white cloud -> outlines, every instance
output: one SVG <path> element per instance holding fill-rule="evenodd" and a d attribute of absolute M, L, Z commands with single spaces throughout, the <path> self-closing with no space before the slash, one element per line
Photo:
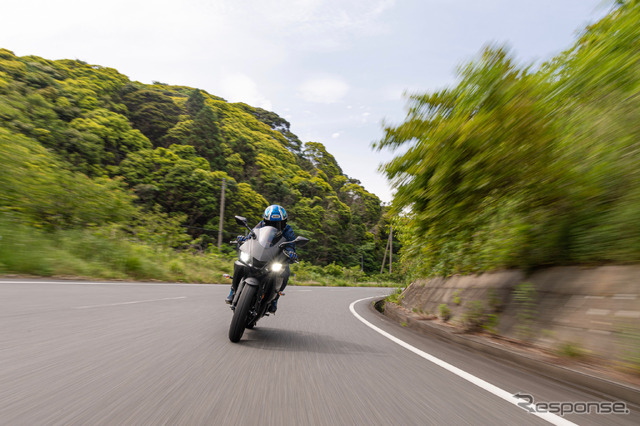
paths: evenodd
<path fill-rule="evenodd" d="M 260 33 L 271 38 L 277 37 L 286 42 L 295 50 L 338 50 L 348 45 L 353 37 L 367 36 L 389 31 L 383 19 L 384 13 L 395 5 L 396 0 L 351 0 L 346 2 L 342 0 L 245 0 L 241 2 L 234 0 L 221 0 L 217 10 L 224 15 L 226 21 L 232 21 L 252 32 Z"/>
<path fill-rule="evenodd" d="M 268 110 L 272 110 L 272 105 L 271 101 L 267 99 L 259 92 L 258 87 L 254 80 L 243 74 L 231 74 L 222 79 L 221 86 L 221 96 L 232 102 L 243 102 L 253 106 L 262 108 Z"/>
<path fill-rule="evenodd" d="M 332 134 L 332 138 L 335 139 L 336 139 L 340 137 L 340 133 L 338 132 L 336 132 Z"/>
<path fill-rule="evenodd" d="M 340 77 L 320 77 L 308 80 L 301 85 L 298 93 L 301 98 L 308 102 L 331 104 L 340 101 L 348 92 L 350 88 L 348 84 Z"/>

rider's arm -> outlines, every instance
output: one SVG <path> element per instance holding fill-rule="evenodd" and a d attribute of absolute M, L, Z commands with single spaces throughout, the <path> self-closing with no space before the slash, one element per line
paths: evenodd
<path fill-rule="evenodd" d="M 295 240 L 296 237 L 294 231 L 288 224 L 282 232 L 284 237 L 287 241 L 291 241 Z M 295 252 L 295 244 L 290 244 L 288 245 L 287 246 L 287 250 L 291 250 L 291 251 Z"/>

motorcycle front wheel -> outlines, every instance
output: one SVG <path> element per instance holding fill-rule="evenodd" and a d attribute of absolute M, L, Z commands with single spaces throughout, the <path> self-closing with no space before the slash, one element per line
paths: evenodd
<path fill-rule="evenodd" d="M 229 331 L 229 337 L 230 341 L 236 343 L 241 339 L 245 329 L 250 309 L 254 301 L 257 291 L 257 287 L 245 285 L 240 296 L 240 298 L 234 312 Z"/>

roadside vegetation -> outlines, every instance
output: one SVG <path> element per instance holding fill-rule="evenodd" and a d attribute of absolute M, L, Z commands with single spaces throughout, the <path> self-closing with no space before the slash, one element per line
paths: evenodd
<path fill-rule="evenodd" d="M 281 204 L 287 209 L 294 232 L 312 240 L 298 255 L 315 267 L 300 267 L 301 281 L 319 285 L 362 285 L 389 280 L 376 274 L 384 256 L 390 222 L 386 207 L 356 179 L 345 175 L 335 159 L 319 141 L 302 142 L 289 129 L 290 124 L 273 112 L 243 104 L 234 104 L 195 88 L 160 83 L 146 84 L 132 81 L 114 69 L 75 60 L 50 60 L 35 56 L 18 57 L 9 50 L 0 48 L 0 254 L 0 274 L 73 275 L 107 279 L 124 278 L 217 282 L 220 273 L 230 271 L 232 248 L 226 244 L 218 251 L 217 242 L 222 189 L 224 184 L 223 238 L 225 242 L 246 231 L 235 224 L 234 215 L 246 216 L 253 225 L 259 221 L 268 204 Z M 396 252 L 400 247 L 399 241 L 393 241 Z"/>
<path fill-rule="evenodd" d="M 222 278 L 222 274 L 232 274 L 235 252 L 230 249 L 220 253 L 215 247 L 205 251 L 194 248 L 176 251 L 170 244 L 184 236 L 177 228 L 173 234 L 137 227 L 135 231 L 115 225 L 99 227 L 50 231 L 22 224 L 20 220 L 6 216 L 0 219 L 0 275 L 22 275 L 52 277 L 73 277 L 108 280 L 147 280 L 201 283 L 231 283 L 228 279 Z M 397 286 L 399 277 L 386 274 L 365 274 L 357 268 L 340 267 L 334 264 L 323 267 L 304 262 L 292 266 L 291 285 L 336 286 Z M 145 242 L 140 236 L 146 236 L 150 239 Z"/>
<path fill-rule="evenodd" d="M 397 190 L 391 211 L 399 216 L 396 226 L 403 246 L 401 254 L 404 268 L 414 278 L 474 273 L 507 268 L 531 269 L 557 265 L 590 265 L 640 262 L 640 120 L 640 1 L 615 1 L 609 14 L 583 31 L 574 46 L 541 65 L 521 65 L 509 48 L 489 46 L 472 62 L 460 67 L 458 83 L 437 92 L 412 94 L 408 98 L 408 115 L 403 123 L 385 128 L 385 137 L 375 145 L 377 149 L 400 150 L 399 154 L 382 168 Z"/>
<path fill-rule="evenodd" d="M 167 247 L 149 245 L 135 239 L 115 227 L 62 230 L 50 232 L 9 221 L 0 221 L 0 274 L 9 274 L 66 277 L 76 277 L 90 279 L 119 280 L 150 280 L 205 283 L 231 282 L 222 278 L 222 274 L 232 272 L 232 261 L 228 256 L 184 251 L 179 252 Z"/>

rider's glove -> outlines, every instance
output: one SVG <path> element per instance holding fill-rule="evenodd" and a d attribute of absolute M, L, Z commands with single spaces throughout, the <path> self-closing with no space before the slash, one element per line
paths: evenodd
<path fill-rule="evenodd" d="M 289 258 L 291 262 L 296 262 L 298 259 L 297 255 L 294 251 L 288 250 L 289 251 L 285 251 L 285 255 Z"/>
<path fill-rule="evenodd" d="M 246 241 L 246 237 L 244 236 L 239 235 L 237 238 L 238 245 L 239 244 L 241 244 Z"/>

